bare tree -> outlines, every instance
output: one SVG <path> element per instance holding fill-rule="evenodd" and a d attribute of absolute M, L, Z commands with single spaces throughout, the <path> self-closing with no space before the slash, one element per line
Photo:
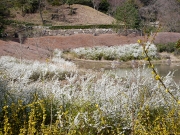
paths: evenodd
<path fill-rule="evenodd" d="M 42 0 L 38 0 L 39 6 L 39 11 L 42 23 L 44 26 L 44 20 L 42 14 Z"/>
<path fill-rule="evenodd" d="M 110 5 L 110 9 L 111 7 L 112 11 L 115 11 L 117 7 L 122 5 L 126 0 L 108 0 L 108 1 Z"/>
<path fill-rule="evenodd" d="M 162 26 L 163 30 L 165 31 L 176 32 L 180 32 L 180 3 L 176 0 L 168 0 L 170 1 L 164 0 L 153 0 L 149 2 L 148 0 L 140 0 L 144 5 L 144 6 L 140 8 L 139 12 L 142 20 L 143 20 L 145 25 L 149 25 L 151 23 L 149 22 L 154 22 L 159 21 Z"/>
<path fill-rule="evenodd" d="M 157 10 L 158 10 L 158 14 L 157 19 L 161 22 L 163 27 L 165 31 L 176 32 L 180 32 L 180 3 L 176 0 L 172 0 L 168 1 L 164 0 L 159 0 L 157 1 L 156 1 L 154 5 Z"/>

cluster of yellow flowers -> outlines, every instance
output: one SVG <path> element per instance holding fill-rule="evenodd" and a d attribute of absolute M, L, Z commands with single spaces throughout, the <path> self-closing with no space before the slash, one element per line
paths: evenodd
<path fill-rule="evenodd" d="M 160 82 L 163 87 L 164 87 L 166 92 L 170 94 L 173 99 L 175 99 L 178 104 L 180 104 L 180 100 L 179 100 L 176 98 L 174 96 L 169 90 L 163 82 L 163 81 L 160 76 L 156 71 L 153 64 L 152 65 L 151 60 L 149 56 L 148 55 L 148 48 L 149 47 L 145 48 L 145 42 L 139 39 L 138 41 L 137 39 L 137 43 L 138 43 L 143 46 L 143 53 L 145 56 L 145 60 L 149 62 L 149 65 L 152 69 L 152 73 L 155 79 L 156 80 Z M 180 44 L 180 40 L 176 43 L 179 44 Z M 155 36 L 157 34 L 156 32 Z M 154 41 L 154 38 L 153 39 Z"/>

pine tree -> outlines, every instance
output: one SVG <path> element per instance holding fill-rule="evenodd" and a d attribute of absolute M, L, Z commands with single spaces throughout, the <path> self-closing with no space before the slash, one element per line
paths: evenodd
<path fill-rule="evenodd" d="M 7 4 L 6 0 L 1 0 L 0 3 L 0 36 L 2 36 L 2 34 L 1 34 L 3 31 L 5 27 L 5 20 L 7 17 L 7 15 L 8 17 L 10 13 L 8 9 L 8 2 Z"/>
<path fill-rule="evenodd" d="M 124 29 L 125 29 L 127 35 L 127 29 L 130 28 L 137 28 L 139 24 L 139 19 L 138 10 L 135 6 L 133 2 L 127 1 L 121 6 L 117 7 L 115 14 L 115 19 L 116 17 L 117 23 L 115 24 L 121 25 L 123 24 L 124 25 Z"/>

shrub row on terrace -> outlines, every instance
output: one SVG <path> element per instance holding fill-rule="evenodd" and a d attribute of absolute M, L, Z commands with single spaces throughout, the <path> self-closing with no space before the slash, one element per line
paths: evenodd
<path fill-rule="evenodd" d="M 134 59 L 142 59 L 144 58 L 143 51 L 143 47 L 138 44 L 129 44 L 129 45 L 111 46 L 112 47 L 103 46 L 99 46 L 88 48 L 89 47 L 83 48 L 84 47 L 80 48 L 72 49 L 70 52 L 76 57 L 80 58 L 81 59 L 101 60 L 102 59 L 109 60 L 113 60 L 126 61 Z M 148 55 L 149 54 L 151 58 L 157 58 L 157 49 L 155 45 L 153 44 L 151 44 L 148 51 Z M 148 43 L 146 44 L 150 44 L 151 43 Z"/>
<path fill-rule="evenodd" d="M 87 29 L 102 28 L 107 29 L 111 28 L 115 28 L 115 26 L 113 25 L 106 25 L 102 24 L 100 25 L 76 25 L 62 26 L 52 26 L 49 28 L 53 30 L 62 29 Z"/>

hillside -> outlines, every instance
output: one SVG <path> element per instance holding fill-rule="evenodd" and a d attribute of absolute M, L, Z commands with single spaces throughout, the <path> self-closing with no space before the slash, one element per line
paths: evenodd
<path fill-rule="evenodd" d="M 113 17 L 107 15 L 92 8 L 87 6 L 77 4 L 73 4 L 70 9 L 68 5 L 56 6 L 49 6 L 45 8 L 42 12 L 43 19 L 44 19 L 47 25 L 80 25 L 99 24 L 112 24 L 113 21 L 115 21 Z M 10 11 L 13 13 L 13 18 L 11 18 L 9 19 L 25 22 L 37 24 L 42 24 L 41 20 L 40 15 L 39 13 L 27 14 L 26 13 L 24 17 L 19 11 L 15 10 Z"/>
<path fill-rule="evenodd" d="M 108 46 L 128 44 L 132 43 L 136 43 L 138 39 L 144 39 L 144 37 L 134 36 L 133 37 L 129 36 L 117 36 L 117 34 L 104 34 L 96 36 L 92 34 L 75 34 L 77 35 L 65 36 L 56 36 L 36 38 L 26 38 L 24 44 L 19 44 L 20 40 L 16 38 L 11 41 L 0 41 L 0 56 L 6 55 L 13 56 L 19 58 L 21 57 L 25 59 L 33 59 L 44 60 L 52 55 L 52 51 L 56 48 L 62 49 L 77 48 L 77 47 L 96 46 L 104 45 Z M 56 6 L 46 6 L 42 12 L 43 14 L 43 18 L 46 22 L 46 25 L 78 25 L 101 24 L 112 24 L 113 21 L 115 21 L 114 18 L 98 11 L 90 7 L 76 4 L 73 4 L 70 9 L 68 5 Z M 41 25 L 42 24 L 40 14 L 38 13 L 28 14 L 22 15 L 20 11 L 11 8 L 11 12 L 13 17 L 9 18 L 9 19 Z M 180 33 L 158 33 L 155 40 L 155 43 L 159 43 L 176 42 L 180 37 Z M 16 30 L 14 29 L 11 31 L 13 32 Z"/>

